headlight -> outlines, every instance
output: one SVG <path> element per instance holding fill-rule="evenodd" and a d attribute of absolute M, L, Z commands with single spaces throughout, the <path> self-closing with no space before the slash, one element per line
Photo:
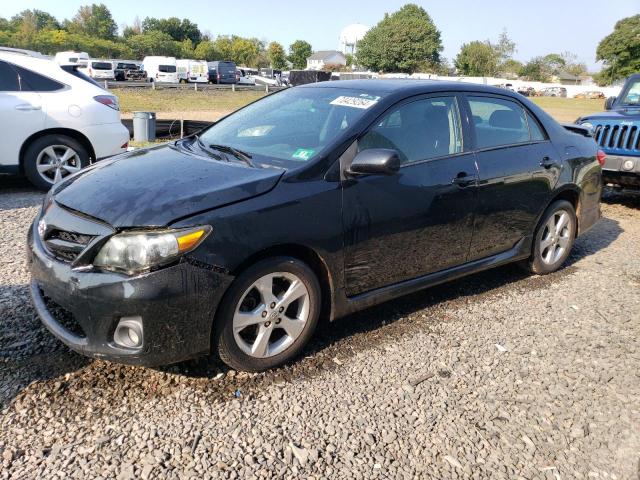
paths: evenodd
<path fill-rule="evenodd" d="M 195 249 L 206 237 L 211 231 L 211 226 L 201 226 L 193 228 L 174 230 L 150 231 L 131 231 L 115 235 L 109 239 L 96 256 L 93 263 L 94 266 L 110 270 L 120 271 L 129 274 L 139 273 L 148 270 L 153 267 L 169 263 L 183 254 Z"/>
<path fill-rule="evenodd" d="M 589 130 L 593 130 L 593 126 L 592 123 L 588 122 L 583 122 L 585 123 L 581 123 L 580 126 L 588 128 Z"/>

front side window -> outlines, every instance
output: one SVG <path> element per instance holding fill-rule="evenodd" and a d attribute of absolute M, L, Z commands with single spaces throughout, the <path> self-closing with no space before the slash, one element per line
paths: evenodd
<path fill-rule="evenodd" d="M 0 61 L 0 92 L 11 92 L 20 91 L 20 87 L 17 72 L 8 63 Z"/>
<path fill-rule="evenodd" d="M 340 136 L 351 128 L 367 111 L 378 103 L 381 97 L 366 91 L 336 87 L 332 88 L 305 87 L 285 90 L 266 97 L 223 119 L 204 132 L 200 137 L 201 142 L 206 145 L 216 144 L 230 146 L 254 155 L 258 163 L 291 166 L 316 159 Z"/>
<path fill-rule="evenodd" d="M 640 105 L 640 80 L 638 80 L 629 85 L 620 102 L 624 105 Z"/>
<path fill-rule="evenodd" d="M 477 147 L 481 149 L 523 143 L 531 140 L 524 109 L 516 103 L 508 100 L 490 97 L 468 97 L 476 133 Z"/>
<path fill-rule="evenodd" d="M 359 151 L 375 148 L 386 148 L 396 150 L 400 157 L 402 163 L 407 163 L 455 154 L 463 151 L 462 136 L 457 103 L 455 97 L 438 97 L 414 101 L 400 106 L 384 116 L 371 130 L 364 135 L 358 143 Z"/>

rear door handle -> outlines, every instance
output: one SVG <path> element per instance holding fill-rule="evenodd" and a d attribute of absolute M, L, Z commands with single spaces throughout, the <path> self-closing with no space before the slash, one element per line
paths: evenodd
<path fill-rule="evenodd" d="M 460 172 L 457 176 L 452 179 L 451 183 L 460 187 L 463 188 L 475 183 L 476 181 L 476 175 L 469 175 L 465 172 Z"/>
<path fill-rule="evenodd" d="M 540 166 L 544 167 L 545 169 L 549 169 L 549 168 L 558 166 L 559 165 L 550 158 L 551 157 L 546 156 L 540 161 Z"/>
<path fill-rule="evenodd" d="M 36 106 L 29 104 L 20 104 L 15 107 L 16 110 L 23 111 L 36 111 L 41 110 L 42 106 Z"/>

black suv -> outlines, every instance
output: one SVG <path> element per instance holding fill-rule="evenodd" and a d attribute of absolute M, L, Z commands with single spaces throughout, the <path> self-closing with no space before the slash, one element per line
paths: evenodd
<path fill-rule="evenodd" d="M 566 130 L 523 96 L 502 89 L 449 82 L 358 80 L 311 84 L 274 93 L 228 116 L 199 134 L 157 147 L 132 152 L 95 164 L 52 188 L 30 230 L 28 244 L 32 298 L 42 320 L 50 331 L 73 349 L 90 356 L 143 365 L 169 364 L 214 351 L 233 368 L 258 371 L 282 364 L 300 352 L 312 335 L 320 317 L 332 320 L 377 303 L 474 272 L 517 261 L 537 275 L 558 270 L 569 255 L 576 236 L 590 229 L 600 217 L 601 169 L 595 143 L 587 130 L 575 125 Z"/>
<path fill-rule="evenodd" d="M 136 63 L 132 62 L 115 62 L 114 68 L 115 80 L 118 81 L 124 81 L 128 80 L 135 81 L 146 81 L 146 72 L 142 71 Z"/>

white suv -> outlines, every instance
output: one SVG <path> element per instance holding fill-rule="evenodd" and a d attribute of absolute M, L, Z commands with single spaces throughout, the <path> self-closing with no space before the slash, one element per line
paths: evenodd
<path fill-rule="evenodd" d="M 87 166 L 93 161 L 126 151 L 130 134 L 120 121 L 118 100 L 85 75 L 77 71 L 77 65 L 62 66 L 33 52 L 0 48 L 0 136 L 0 173 L 24 174 L 37 188 L 48 189 L 55 183 Z"/>

